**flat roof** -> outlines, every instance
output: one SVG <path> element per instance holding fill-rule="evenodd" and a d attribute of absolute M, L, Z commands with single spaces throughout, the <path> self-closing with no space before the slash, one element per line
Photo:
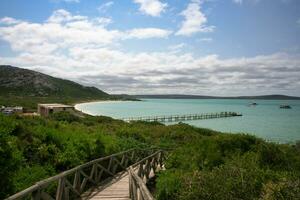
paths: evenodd
<path fill-rule="evenodd" d="M 46 107 L 53 108 L 72 108 L 75 106 L 60 104 L 55 103 L 51 104 L 38 104 L 38 106 Z"/>

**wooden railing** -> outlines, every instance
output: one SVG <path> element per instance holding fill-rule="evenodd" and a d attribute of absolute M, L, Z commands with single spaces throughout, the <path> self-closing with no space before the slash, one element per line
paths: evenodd
<path fill-rule="evenodd" d="M 128 170 L 129 174 L 129 190 L 130 198 L 133 200 L 154 200 L 154 198 L 148 189 L 146 185 L 149 179 L 153 177 L 157 171 L 163 168 L 163 163 L 166 157 L 165 156 L 165 152 L 161 150 L 159 150 L 153 154 L 143 159 L 135 164 L 130 166 Z"/>
<path fill-rule="evenodd" d="M 30 198 L 34 200 L 59 200 L 63 199 L 67 200 L 80 198 L 81 194 L 91 187 L 99 184 L 107 178 L 115 175 L 118 171 L 125 170 L 131 165 L 139 161 L 149 155 L 155 151 L 154 149 L 149 149 L 145 150 L 139 149 L 133 149 L 115 154 L 105 157 L 94 160 L 69 170 L 62 173 L 39 182 L 28 188 L 6 199 L 9 200 L 28 199 Z"/>

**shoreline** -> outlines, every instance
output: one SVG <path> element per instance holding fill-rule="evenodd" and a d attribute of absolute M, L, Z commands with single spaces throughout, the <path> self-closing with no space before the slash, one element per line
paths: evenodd
<path fill-rule="evenodd" d="M 291 100 L 292 110 L 282 110 L 277 106 L 282 102 L 279 100 L 267 101 L 259 100 L 259 105 L 256 107 L 248 107 L 246 103 L 249 100 L 230 100 L 231 103 L 228 104 L 227 100 L 220 104 L 218 101 L 202 101 L 205 103 L 196 103 L 203 100 L 197 100 L 192 104 L 188 101 L 178 101 L 183 103 L 179 105 L 177 101 L 153 101 L 146 99 L 142 99 L 143 101 L 139 103 L 135 103 L 130 101 L 116 100 L 108 100 L 92 101 L 76 104 L 75 109 L 87 114 L 94 116 L 108 116 L 116 119 L 123 118 L 163 115 L 166 115 L 171 112 L 175 114 L 186 114 L 195 112 L 199 113 L 214 112 L 221 112 L 229 109 L 236 112 L 240 112 L 244 114 L 243 118 L 218 119 L 184 122 L 196 127 L 203 127 L 222 132 L 227 132 L 238 133 L 236 132 L 250 133 L 256 136 L 270 141 L 282 143 L 292 143 L 296 140 L 299 140 L 299 136 L 295 131 L 299 125 L 296 121 L 300 118 L 299 111 L 299 101 Z M 187 105 L 185 109 L 177 108 L 175 107 Z M 167 106 L 171 104 L 171 108 Z M 294 116 L 291 118 L 288 116 Z M 275 115 L 271 118 L 269 117 Z"/>
<path fill-rule="evenodd" d="M 86 114 L 94 116 L 98 116 L 99 115 L 89 113 L 87 112 L 83 112 L 81 108 L 80 110 L 78 106 L 81 105 L 85 104 L 100 103 L 100 104 L 107 103 L 113 103 L 128 102 L 133 102 L 130 100 L 92 100 L 90 101 L 81 102 L 75 103 L 73 105 L 75 110 L 83 113 Z"/>

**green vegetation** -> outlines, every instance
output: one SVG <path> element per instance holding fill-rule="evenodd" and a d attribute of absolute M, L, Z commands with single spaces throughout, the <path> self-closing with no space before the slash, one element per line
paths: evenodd
<path fill-rule="evenodd" d="M 63 112 L 52 115 L 48 118 L 32 117 L 6 116 L 0 115 L 0 199 L 17 192 L 30 186 L 35 182 L 93 159 L 134 147 L 148 147 L 155 146 L 174 149 L 170 154 L 166 164 L 167 170 L 160 173 L 156 181 L 156 197 L 161 200 L 166 199 L 280 199 L 300 199 L 300 145 L 283 145 L 268 143 L 252 136 L 225 134 L 206 129 L 197 128 L 184 124 L 166 126 L 159 123 L 137 122 L 127 123 L 106 117 L 94 117 L 88 116 L 81 118 Z"/>
<path fill-rule="evenodd" d="M 252 136 L 240 135 L 219 134 L 213 136 L 207 137 L 182 146 L 174 151 L 170 156 L 166 163 L 167 170 L 159 176 L 157 184 L 157 196 L 159 200 L 170 199 L 213 199 L 217 200 L 222 199 L 262 199 L 266 200 L 289 199 L 300 199 L 300 148 L 296 146 L 267 143 Z"/>

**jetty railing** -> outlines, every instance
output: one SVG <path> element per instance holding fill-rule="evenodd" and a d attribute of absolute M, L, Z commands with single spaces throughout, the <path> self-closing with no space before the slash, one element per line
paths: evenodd
<path fill-rule="evenodd" d="M 152 116 L 136 117 L 122 118 L 121 120 L 129 122 L 132 121 L 138 121 L 157 122 L 176 122 L 192 120 L 201 120 L 205 119 L 222 118 L 231 117 L 242 116 L 242 114 L 235 112 L 219 112 L 215 113 L 193 114 L 176 115 L 172 115 Z"/>
<path fill-rule="evenodd" d="M 110 177 L 115 175 L 118 171 L 125 170 L 131 165 L 139 161 L 147 156 L 152 154 L 156 149 L 132 149 L 130 150 L 110 155 L 102 158 L 96 159 L 74 168 L 61 173 L 57 175 L 38 182 L 32 186 L 18 193 L 7 198 L 7 200 L 29 199 L 30 198 L 33 200 L 52 200 L 54 199 L 59 200 L 63 199 L 67 200 L 80 198 L 81 194 L 91 187 L 98 185 L 106 179 Z"/>
<path fill-rule="evenodd" d="M 166 159 L 165 152 L 161 150 L 160 150 L 145 158 L 133 165 L 129 167 L 128 171 L 129 173 L 129 190 L 130 198 L 133 200 L 154 200 L 154 198 L 148 189 L 146 185 L 149 179 L 153 177 L 157 171 L 162 169 L 163 167 L 163 163 Z"/>

